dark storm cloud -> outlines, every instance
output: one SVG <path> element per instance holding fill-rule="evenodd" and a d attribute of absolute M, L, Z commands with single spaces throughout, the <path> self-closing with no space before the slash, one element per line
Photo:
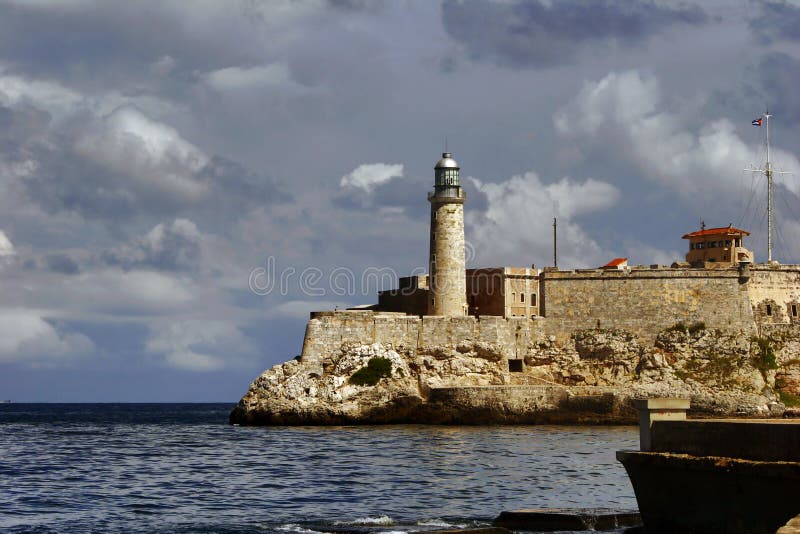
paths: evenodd
<path fill-rule="evenodd" d="M 68 151 L 49 145 L 33 147 L 38 166 L 37 172 L 26 179 L 23 183 L 28 199 L 49 212 L 73 212 L 90 219 L 99 219 L 113 226 L 135 217 L 144 215 L 167 216 L 178 214 L 189 215 L 204 213 L 207 220 L 224 219 L 229 221 L 238 218 L 243 212 L 258 206 L 267 206 L 291 200 L 291 196 L 283 191 L 274 180 L 247 170 L 241 165 L 216 155 L 199 171 L 189 177 L 194 181 L 207 186 L 207 192 L 199 199 L 184 198 L 176 195 L 166 195 L 156 187 L 149 187 L 133 184 L 123 176 Z"/>
<path fill-rule="evenodd" d="M 333 8 L 348 11 L 375 10 L 382 9 L 384 2 L 376 0 L 328 0 L 328 4 Z"/>
<path fill-rule="evenodd" d="M 800 41 L 800 6 L 783 1 L 766 1 L 761 4 L 759 14 L 749 21 L 749 27 L 761 44 L 770 44 L 781 40 Z"/>
<path fill-rule="evenodd" d="M 202 252 L 202 236 L 193 222 L 184 219 L 180 219 L 168 224 L 159 224 L 145 236 L 137 239 L 133 243 L 122 246 L 116 250 L 104 252 L 102 259 L 107 265 L 121 268 L 125 270 L 138 269 L 152 269 L 160 271 L 173 271 L 177 272 L 194 270 L 200 263 Z"/>
<path fill-rule="evenodd" d="M 292 201 L 292 196 L 285 191 L 282 184 L 267 176 L 248 169 L 236 161 L 218 155 L 212 157 L 209 161 L 198 173 L 198 178 L 211 184 L 215 191 L 213 195 L 215 203 L 219 202 L 233 210 L 258 206 L 266 206 L 278 203 L 284 203 Z"/>
<path fill-rule="evenodd" d="M 197 160 L 204 157 L 201 151 L 178 137 L 168 126 L 151 120 L 135 108 L 120 108 L 108 117 L 100 119 L 87 112 L 78 113 L 64 123 L 49 128 L 50 115 L 28 104 L 21 104 L 14 107 L 0 107 L 0 162 L 20 163 L 27 162 L 35 166 L 35 170 L 15 185 L 23 191 L 26 200 L 48 213 L 71 212 L 86 218 L 100 220 L 111 228 L 140 216 L 187 216 L 231 221 L 249 209 L 290 201 L 291 197 L 276 181 L 222 156 L 211 156 L 201 166 Z M 162 135 L 162 145 L 156 151 L 146 143 L 153 141 L 140 136 L 125 121 L 131 121 L 147 135 Z M 122 115 L 121 122 L 112 120 L 117 115 Z"/>
<path fill-rule="evenodd" d="M 13 144 L 17 146 L 35 136 L 44 132 L 51 119 L 50 114 L 27 104 L 22 104 L 13 108 L 0 105 L 0 143 L 4 143 Z"/>
<path fill-rule="evenodd" d="M 800 121 L 800 94 L 797 90 L 798 80 L 800 80 L 800 60 L 783 53 L 776 52 L 765 55 L 761 60 L 756 68 L 755 79 L 759 85 L 759 92 L 764 102 L 775 113 L 781 115 L 780 120 L 785 124 L 791 124 Z"/>
<path fill-rule="evenodd" d="M 198 32 L 184 22 L 178 11 L 166 8 L 159 2 L 146 1 L 127 4 L 100 2 L 84 8 L 68 4 L 48 6 L 5 5 L 0 20 L 0 48 L 5 59 L 18 69 L 50 77 L 54 76 L 80 83 L 96 83 L 98 78 L 107 81 L 140 80 L 145 71 L 164 56 L 180 59 L 179 68 L 188 73 L 194 70 L 206 70 L 218 65 L 246 63 L 258 59 L 258 48 L 239 39 L 230 39 L 230 35 L 236 33 L 236 27 L 229 27 L 225 20 L 220 20 L 216 33 Z M 202 12 L 203 6 L 197 5 L 194 9 Z M 235 11 L 244 8 L 230 7 Z"/>
<path fill-rule="evenodd" d="M 800 60 L 782 52 L 770 52 L 757 57 L 755 61 L 746 67 L 740 84 L 716 91 L 710 102 L 713 112 L 735 117 L 748 126 L 750 120 L 768 108 L 774 116 L 770 125 L 778 135 L 774 140 L 779 147 L 790 147 L 797 144 L 800 134 L 793 126 L 800 120 L 800 93 L 796 90 L 800 76 Z"/>
<path fill-rule="evenodd" d="M 446 0 L 443 5 L 442 16 L 444 27 L 453 38 L 464 45 L 470 58 L 516 67 L 548 67 L 572 61 L 582 48 L 589 44 L 594 45 L 615 42 L 629 45 L 644 41 L 655 33 L 676 25 L 704 25 L 709 19 L 708 15 L 697 6 L 685 6 L 669 7 L 641 1 L 619 2 L 608 0 L 587 1 L 569 0 L 546 3 L 533 1 L 485 2 L 465 2 L 457 0 Z"/>
<path fill-rule="evenodd" d="M 79 273 L 80 269 L 77 263 L 69 255 L 62 253 L 55 253 L 53 254 L 48 254 L 45 258 L 48 270 L 57 273 L 70 275 Z"/>

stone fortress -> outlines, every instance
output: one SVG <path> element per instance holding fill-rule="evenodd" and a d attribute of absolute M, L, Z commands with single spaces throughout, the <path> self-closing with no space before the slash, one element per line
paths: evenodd
<path fill-rule="evenodd" d="M 448 152 L 435 165 L 435 188 L 431 192 L 429 274 L 400 278 L 398 288 L 379 292 L 376 305 L 345 310 L 311 312 L 299 360 L 269 370 L 256 380 L 232 414 L 231 421 L 245 423 L 440 422 L 611 422 L 632 419 L 631 398 L 655 395 L 690 395 L 704 412 L 730 415 L 783 413 L 787 402 L 800 400 L 800 319 L 800 265 L 758 264 L 743 242 L 750 233 L 733 227 L 705 228 L 683 235 L 689 245 L 686 261 L 665 265 L 630 266 L 620 257 L 599 268 L 567 270 L 508 267 L 465 269 L 464 207 L 466 200 L 459 178 L 460 167 Z M 373 388 L 349 384 L 348 376 L 375 357 L 392 359 L 392 375 Z"/>
<path fill-rule="evenodd" d="M 429 274 L 400 278 L 399 288 L 379 292 L 377 305 L 353 310 L 312 313 L 302 357 L 306 360 L 318 359 L 335 344 L 354 335 L 360 340 L 374 342 L 406 342 L 409 334 L 433 344 L 446 344 L 450 339 L 494 336 L 500 344 L 517 338 L 508 359 L 517 359 L 529 337 L 539 334 L 564 338 L 576 331 L 594 328 L 620 329 L 648 339 L 675 323 L 703 322 L 707 327 L 738 331 L 754 336 L 771 327 L 788 326 L 800 322 L 800 265 L 753 264 L 754 254 L 743 246 L 748 232 L 732 227 L 702 229 L 682 236 L 690 242 L 686 260 L 669 265 L 629 266 L 623 257 L 595 269 L 562 270 L 513 267 L 465 269 L 464 226 L 463 207 L 466 198 L 459 182 L 459 166 L 449 153 L 444 153 L 435 168 L 435 184 L 427 199 L 431 202 Z"/>

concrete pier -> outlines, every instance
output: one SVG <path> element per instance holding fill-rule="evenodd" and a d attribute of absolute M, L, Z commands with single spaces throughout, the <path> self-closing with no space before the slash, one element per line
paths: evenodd
<path fill-rule="evenodd" d="M 640 414 L 642 451 L 617 451 L 617 458 L 625 467 L 634 489 L 642 518 L 648 533 L 674 532 L 773 533 L 800 512 L 800 422 L 768 420 L 687 420 L 679 413 L 672 413 L 665 419 L 659 419 L 659 410 L 673 409 L 680 413 L 680 404 L 674 399 L 652 399 L 639 403 L 640 410 L 651 412 Z"/>

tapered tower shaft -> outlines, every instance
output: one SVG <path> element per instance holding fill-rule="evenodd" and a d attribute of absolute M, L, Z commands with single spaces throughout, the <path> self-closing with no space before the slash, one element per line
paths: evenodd
<path fill-rule="evenodd" d="M 430 227 L 429 281 L 430 293 L 428 304 L 428 315 L 463 316 L 468 314 L 466 294 L 464 217 L 463 209 L 465 197 L 459 178 L 459 166 L 450 153 L 445 152 L 435 166 L 435 181 L 434 190 L 427 195 L 431 206 Z"/>

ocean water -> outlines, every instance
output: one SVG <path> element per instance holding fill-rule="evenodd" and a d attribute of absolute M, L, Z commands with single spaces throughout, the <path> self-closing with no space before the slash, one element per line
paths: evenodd
<path fill-rule="evenodd" d="M 254 532 L 295 533 L 332 532 L 407 532 L 486 525 L 503 510 L 536 507 L 610 508 L 616 510 L 636 510 L 636 502 L 624 469 L 615 459 L 615 450 L 638 448 L 638 435 L 635 427 L 496 426 L 488 427 L 425 426 L 317 427 L 240 427 L 227 425 L 230 404 L 0 404 L 0 532 Z"/>

